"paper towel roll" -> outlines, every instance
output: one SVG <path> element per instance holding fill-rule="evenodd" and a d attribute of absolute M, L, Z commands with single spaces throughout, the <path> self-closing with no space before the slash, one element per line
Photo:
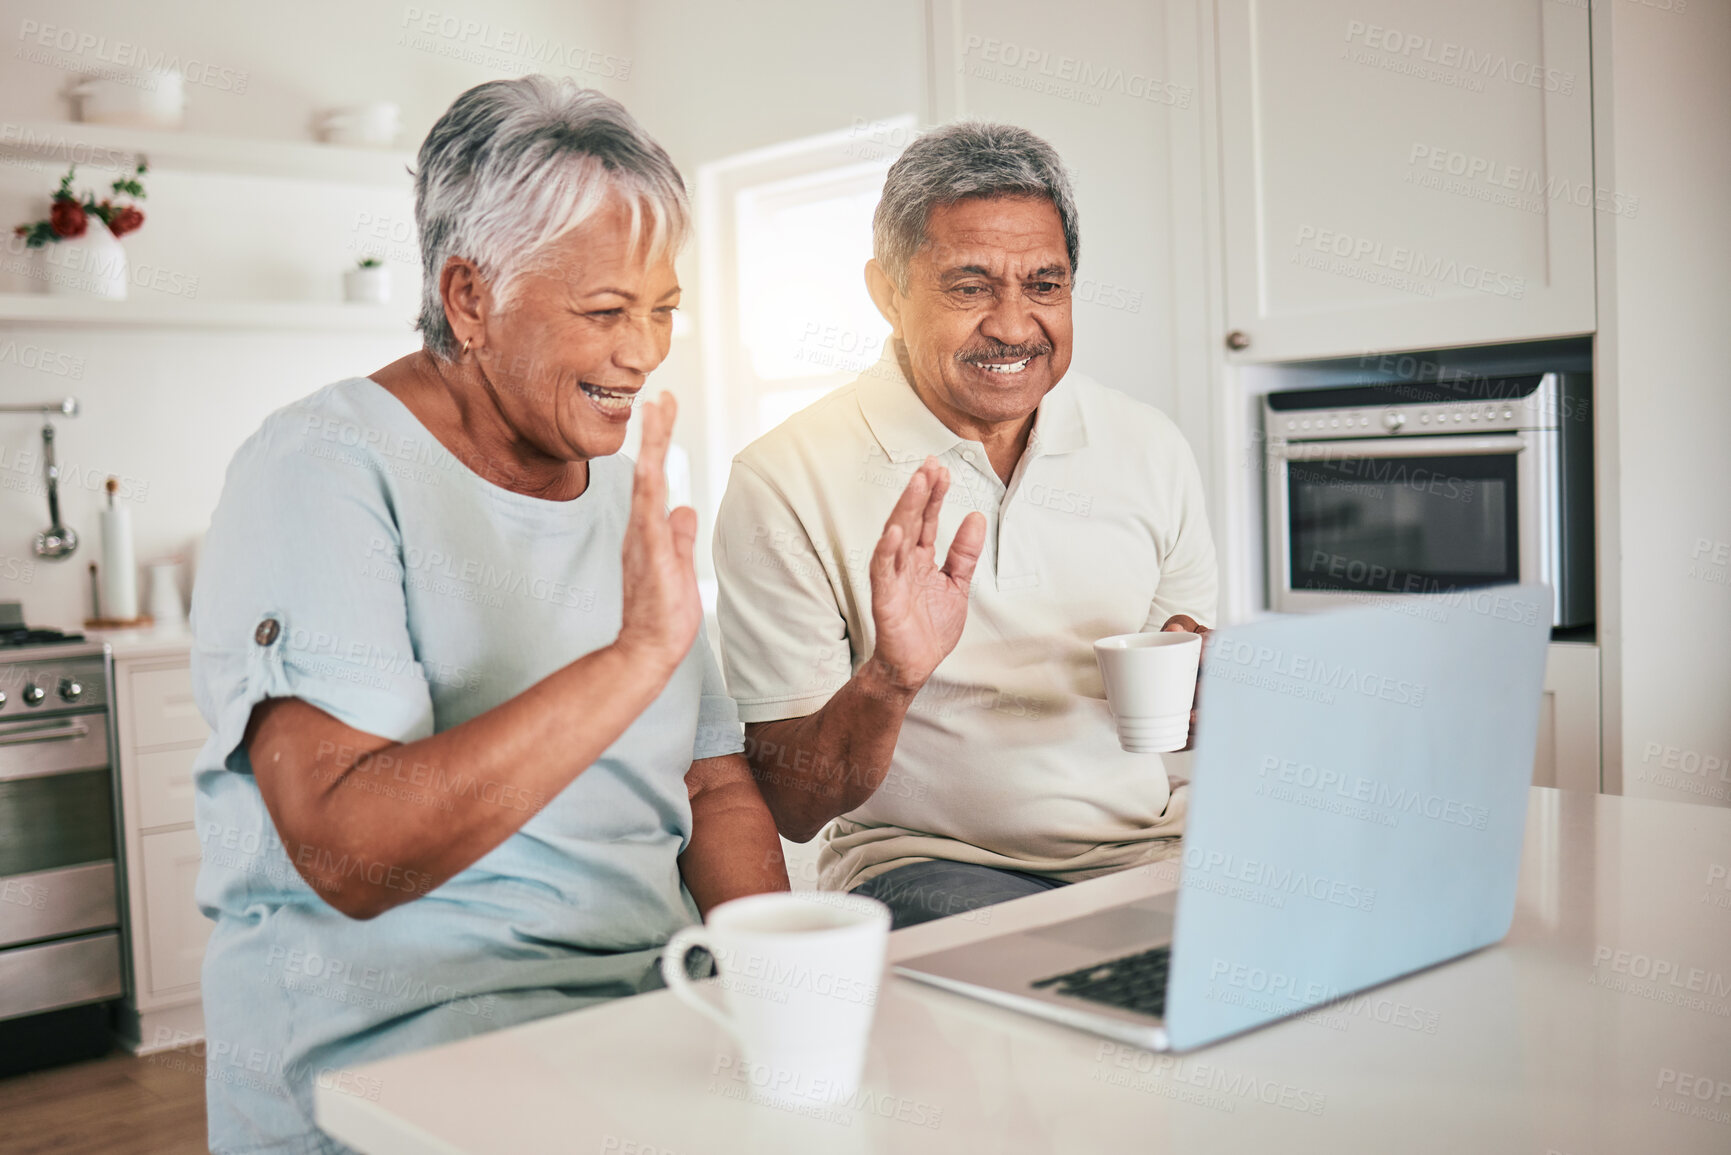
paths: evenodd
<path fill-rule="evenodd" d="M 117 506 L 100 510 L 102 565 L 100 572 L 101 610 L 104 618 L 111 620 L 131 620 L 138 616 L 137 578 L 129 509 Z"/>

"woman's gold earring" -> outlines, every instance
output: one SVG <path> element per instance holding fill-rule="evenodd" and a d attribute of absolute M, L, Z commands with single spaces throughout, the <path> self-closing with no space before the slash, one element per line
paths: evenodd
<path fill-rule="evenodd" d="M 466 356 L 469 351 L 472 338 L 465 338 L 462 348 L 461 353 L 462 356 Z"/>

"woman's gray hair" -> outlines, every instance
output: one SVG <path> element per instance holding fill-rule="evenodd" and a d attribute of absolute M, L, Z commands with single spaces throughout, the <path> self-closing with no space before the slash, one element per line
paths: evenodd
<path fill-rule="evenodd" d="M 1065 237 L 1072 275 L 1079 266 L 1079 225 L 1073 190 L 1058 154 L 1048 143 L 1025 129 L 1009 125 L 969 121 L 940 127 L 917 138 L 889 168 L 873 222 L 874 257 L 902 292 L 907 292 L 909 263 L 925 242 L 929 215 L 934 208 L 966 199 L 1002 196 L 1028 196 L 1048 199 L 1057 211 Z"/>
<path fill-rule="evenodd" d="M 622 196 L 631 204 L 633 241 L 643 238 L 646 217 L 650 257 L 680 248 L 689 229 L 690 213 L 685 184 L 664 149 L 647 135 L 620 102 L 565 78 L 530 75 L 517 79 L 486 82 L 462 93 L 434 126 L 419 150 L 415 175 L 416 215 L 423 268 L 421 309 L 417 325 L 430 352 L 447 360 L 456 357 L 456 341 L 445 314 L 440 285 L 442 268 L 452 256 L 471 260 L 490 284 L 498 302 L 508 304 L 516 277 L 531 268 L 539 251 L 599 211 L 612 196 Z"/>

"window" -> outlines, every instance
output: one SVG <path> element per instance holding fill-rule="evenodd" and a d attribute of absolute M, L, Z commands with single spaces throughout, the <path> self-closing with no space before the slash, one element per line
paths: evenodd
<path fill-rule="evenodd" d="M 710 514 L 719 503 L 732 457 L 745 445 L 870 366 L 881 356 L 890 330 L 866 292 L 863 269 L 871 254 L 871 222 L 887 168 L 914 134 L 911 116 L 775 146 L 702 167 L 698 178 L 702 274 L 701 315 L 706 407 L 711 417 L 707 446 Z"/>

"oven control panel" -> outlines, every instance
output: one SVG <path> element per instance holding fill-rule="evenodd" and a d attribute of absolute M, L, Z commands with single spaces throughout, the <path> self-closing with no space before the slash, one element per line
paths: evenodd
<path fill-rule="evenodd" d="M 1504 430 L 1531 428 L 1534 423 L 1527 407 L 1519 403 L 1456 403 L 1447 403 L 1365 409 L 1341 409 L 1276 413 L 1270 415 L 1270 433 L 1290 439 L 1410 434 L 1435 431 L 1466 432 L 1486 428 Z"/>
<path fill-rule="evenodd" d="M 30 714 L 103 709 L 107 704 L 108 694 L 103 657 L 97 656 L 59 659 L 41 656 L 15 661 L 0 660 L 0 718 Z"/>
<path fill-rule="evenodd" d="M 1496 433 L 1560 429 L 1566 421 L 1574 421 L 1591 436 L 1583 374 L 1546 373 L 1522 377 L 1474 378 L 1456 387 L 1399 383 L 1307 389 L 1270 393 L 1264 399 L 1265 432 L 1270 441 L 1343 440 L 1449 434 Z"/>

